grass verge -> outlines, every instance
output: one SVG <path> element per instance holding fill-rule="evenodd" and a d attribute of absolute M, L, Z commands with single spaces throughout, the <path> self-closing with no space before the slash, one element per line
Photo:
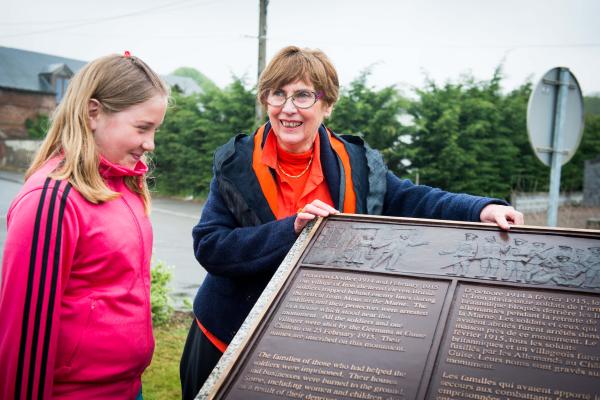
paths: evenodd
<path fill-rule="evenodd" d="M 557 218 L 557 227 L 585 229 L 589 227 L 587 221 L 594 218 L 600 218 L 600 207 L 572 206 L 562 206 L 558 208 Z M 547 226 L 547 212 L 531 212 L 529 213 L 525 213 L 525 222 L 527 225 L 540 226 Z"/>
<path fill-rule="evenodd" d="M 181 398 L 181 390 L 179 376 L 179 364 L 181 355 L 185 342 L 191 321 L 191 313 L 183 312 L 175 312 L 171 318 L 166 324 L 154 328 L 154 333 L 156 344 L 154 355 L 151 365 L 147 368 L 142 377 L 143 393 L 144 400 L 168 400 Z"/>

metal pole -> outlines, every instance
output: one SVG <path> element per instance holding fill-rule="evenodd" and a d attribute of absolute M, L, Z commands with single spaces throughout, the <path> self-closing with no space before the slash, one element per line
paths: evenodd
<path fill-rule="evenodd" d="M 569 86 L 569 72 L 567 68 L 560 68 L 558 94 L 556 103 L 556 107 L 553 136 L 549 199 L 549 203 L 547 225 L 553 227 L 557 227 L 557 216 L 559 199 L 561 171 L 563 151 L 563 140 L 565 127 L 567 102 Z"/>
<path fill-rule="evenodd" d="M 267 24 L 267 14 L 268 0 L 260 0 L 259 10 L 259 14 L 258 51 L 258 64 L 257 83 L 261 74 L 265 67 L 266 63 L 266 46 Z M 263 113 L 262 106 L 257 98 L 255 110 L 256 110 L 256 118 L 258 123 L 262 124 L 263 117 Z"/>

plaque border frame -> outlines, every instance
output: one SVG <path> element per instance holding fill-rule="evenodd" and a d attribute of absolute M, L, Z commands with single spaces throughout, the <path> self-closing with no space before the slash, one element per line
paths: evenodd
<path fill-rule="evenodd" d="M 275 311 L 287 291 L 300 267 L 300 262 L 314 243 L 311 239 L 320 232 L 325 218 L 319 217 L 316 221 L 312 221 L 301 233 L 290 251 L 259 298 L 218 363 L 197 395 L 196 399 L 208 399 L 221 398 L 230 388 L 226 386 L 233 381 L 242 368 L 249 349 L 257 342 L 264 327 L 263 321 L 268 320 Z M 488 223 L 369 215 L 340 213 L 326 218 L 333 220 L 343 220 L 363 223 L 376 222 L 386 224 L 399 224 L 419 226 L 469 229 L 479 231 L 490 231 L 511 233 L 542 234 L 557 236 L 565 236 L 596 239 L 600 238 L 600 230 L 522 225 L 514 226 L 507 232 L 499 228 L 496 224 Z M 438 275 L 420 274 L 406 271 L 393 275 L 430 280 L 440 280 L 449 281 L 449 285 L 445 298 L 453 297 L 460 282 L 469 282 L 477 284 L 485 284 L 484 280 L 474 278 Z M 547 289 L 597 294 L 599 291 L 543 285 L 533 285 L 522 283 L 497 281 L 493 283 L 498 286 L 525 287 L 536 289 Z M 443 327 L 447 322 L 452 302 L 445 300 L 438 325 Z M 444 329 L 435 329 L 431 348 L 439 349 L 444 333 Z M 424 375 L 432 372 L 435 367 L 436 357 L 428 357 L 424 369 Z M 424 397 L 429 386 L 420 381 L 417 396 Z M 327 270 L 334 270 L 334 267 L 317 265 L 306 263 L 316 269 Z M 370 274 L 382 274 L 376 271 L 369 271 Z"/>

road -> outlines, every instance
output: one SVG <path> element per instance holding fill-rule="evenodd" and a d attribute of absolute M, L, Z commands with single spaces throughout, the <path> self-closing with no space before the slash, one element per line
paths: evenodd
<path fill-rule="evenodd" d="M 176 308 L 184 309 L 184 299 L 193 300 L 196 291 L 204 278 L 206 272 L 198 263 L 193 255 L 191 231 L 193 227 L 198 221 L 202 207 L 199 203 L 160 198 L 154 198 L 151 217 L 154 229 L 153 265 L 161 261 L 172 268 L 171 293 Z M 22 184 L 22 178 L 20 174 L 15 174 L 0 170 L 0 263 L 2 258 L 6 234 L 6 215 L 11 201 L 21 188 Z"/>
<path fill-rule="evenodd" d="M 181 308 L 183 299 L 186 298 L 192 301 L 198 288 L 207 273 L 195 259 L 192 244 L 192 229 L 198 221 L 201 211 L 201 204 L 170 199 L 154 198 L 151 217 L 154 230 L 154 262 L 162 261 L 173 268 L 172 289 L 172 296 L 176 301 L 177 307 Z"/>

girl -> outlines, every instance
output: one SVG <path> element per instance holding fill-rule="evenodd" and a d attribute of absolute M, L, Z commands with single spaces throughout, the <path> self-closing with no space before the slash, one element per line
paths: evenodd
<path fill-rule="evenodd" d="M 165 115 L 169 90 L 160 77 L 142 61 L 127 52 L 124 56 L 110 55 L 91 62 L 74 76 L 64 98 L 56 111 L 49 131 L 27 173 L 25 185 L 11 204 L 7 217 L 7 234 L 3 259 L 0 295 L 0 357 L 3 373 L 0 383 L 0 399 L 134 399 L 141 396 L 141 374 L 151 361 L 154 345 L 152 333 L 150 303 L 150 263 L 152 244 L 152 230 L 149 219 L 150 197 L 145 178 L 148 169 L 145 163 L 145 153 L 154 149 L 154 135 Z"/>

